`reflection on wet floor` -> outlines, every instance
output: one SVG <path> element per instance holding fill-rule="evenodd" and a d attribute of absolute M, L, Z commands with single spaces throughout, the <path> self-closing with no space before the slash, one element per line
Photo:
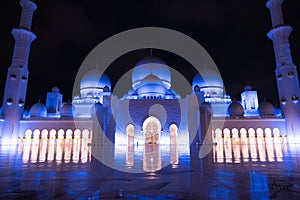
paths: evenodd
<path fill-rule="evenodd" d="M 114 155 L 114 162 L 126 168 L 139 169 L 145 173 L 130 173 L 106 166 L 97 160 L 90 152 L 93 147 L 87 145 L 86 141 L 79 139 L 24 139 L 18 146 L 0 145 L 0 198 L 12 199 L 16 198 L 31 199 L 38 199 L 46 197 L 50 199 L 133 199 L 222 199 L 300 199 L 299 145 L 286 144 L 283 138 L 222 138 L 213 148 L 212 152 L 203 159 L 198 158 L 199 147 L 195 145 L 187 152 L 185 148 L 177 144 L 140 146 L 132 145 L 112 149 L 114 154 L 106 154 L 109 156 Z"/>
<path fill-rule="evenodd" d="M 254 138 L 222 138 L 218 139 L 217 145 L 213 149 L 213 156 L 214 162 L 221 163 L 236 163 L 247 162 L 251 161 L 254 162 L 258 161 L 263 162 L 283 162 L 283 154 L 287 152 L 287 144 L 284 138 L 263 138 L 265 137 L 258 138 L 252 137 Z"/>
<path fill-rule="evenodd" d="M 219 163 L 239 163 L 252 161 L 253 162 L 259 161 L 262 162 L 283 162 L 283 154 L 287 153 L 287 144 L 283 138 L 220 138 L 217 144 L 213 148 L 213 161 Z M 19 152 L 22 153 L 22 159 L 23 163 L 32 162 L 30 163 L 51 161 L 69 163 L 69 162 L 76 163 L 88 163 L 91 159 L 91 148 L 84 139 L 25 139 L 22 141 L 23 145 L 19 145 Z M 150 171 L 148 172 L 160 170 L 162 166 L 162 155 L 168 155 L 169 162 L 173 167 L 177 166 L 179 162 L 178 147 L 175 143 L 166 148 L 162 148 L 158 145 L 146 145 L 138 149 L 135 145 L 127 145 L 126 150 L 123 148 L 118 148 L 115 153 L 117 159 L 124 159 L 124 166 L 129 168 L 135 166 L 135 160 L 143 160 L 143 168 L 145 172 Z M 125 158 L 122 153 L 122 152 L 125 152 Z"/>
<path fill-rule="evenodd" d="M 30 163 L 41 162 L 49 162 L 54 161 L 58 163 L 62 162 L 67 163 L 71 162 L 74 163 L 79 163 L 77 162 L 85 163 L 89 162 L 91 159 L 90 145 L 89 147 L 87 141 L 83 139 L 23 139 L 23 145 L 19 145 L 19 152 L 23 152 L 22 155 L 22 159 L 23 163 L 32 162 Z"/>

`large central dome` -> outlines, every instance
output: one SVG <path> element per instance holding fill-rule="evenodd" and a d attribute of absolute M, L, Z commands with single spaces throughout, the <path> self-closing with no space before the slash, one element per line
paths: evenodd
<path fill-rule="evenodd" d="M 106 87 L 108 87 L 110 91 L 111 89 L 111 84 L 109 79 L 107 75 L 99 70 L 98 69 L 94 69 L 89 71 L 82 77 L 80 84 L 80 88 L 81 90 L 86 89 L 102 89 Z"/>
<path fill-rule="evenodd" d="M 171 73 L 169 67 L 166 63 L 166 62 L 159 58 L 153 55 L 145 57 L 138 61 L 133 70 L 132 75 L 132 85 L 133 89 L 136 89 L 143 79 L 150 75 L 154 75 L 160 79 L 167 89 L 169 89 L 171 85 Z"/>

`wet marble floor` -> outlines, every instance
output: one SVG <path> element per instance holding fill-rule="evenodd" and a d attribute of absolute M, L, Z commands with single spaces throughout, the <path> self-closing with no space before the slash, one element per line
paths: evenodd
<path fill-rule="evenodd" d="M 290 145 L 281 140 L 259 138 L 245 139 L 245 141 L 238 141 L 223 138 L 214 146 L 208 155 L 201 159 L 199 157 L 200 146 L 191 146 L 188 152 L 182 153 L 179 147 L 148 147 L 142 146 L 122 147 L 124 154 L 115 149 L 104 156 L 113 157 L 115 167 L 103 165 L 93 154 L 92 148 L 80 140 L 33 140 L 22 141 L 16 146 L 0 145 L 0 199 L 256 199 L 300 199 L 300 145 Z M 137 173 L 131 173 L 119 167 L 120 164 L 126 169 L 142 169 Z"/>

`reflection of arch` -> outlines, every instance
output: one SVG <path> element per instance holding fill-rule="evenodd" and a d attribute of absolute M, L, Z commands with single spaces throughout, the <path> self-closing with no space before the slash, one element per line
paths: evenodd
<path fill-rule="evenodd" d="M 170 144 L 176 144 L 177 142 L 178 128 L 176 124 L 171 124 L 169 128 L 170 132 Z"/>
<path fill-rule="evenodd" d="M 159 144 L 160 140 L 161 125 L 160 121 L 156 118 L 152 116 L 149 116 L 144 122 L 142 128 L 143 128 L 143 132 L 146 145 L 147 144 Z"/>
<path fill-rule="evenodd" d="M 134 126 L 132 124 L 128 124 L 126 127 L 127 142 L 128 145 L 133 145 L 134 143 Z"/>

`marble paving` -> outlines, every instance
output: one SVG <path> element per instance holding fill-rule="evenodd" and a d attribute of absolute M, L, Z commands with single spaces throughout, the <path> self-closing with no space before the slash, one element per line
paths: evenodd
<path fill-rule="evenodd" d="M 206 157 L 199 159 L 198 155 L 200 146 L 191 146 L 187 154 L 179 154 L 177 148 L 170 147 L 166 153 L 162 152 L 167 148 L 147 148 L 143 146 L 126 148 L 125 153 L 115 156 L 115 164 L 124 165 L 124 169 L 132 167 L 141 168 L 144 173 L 129 173 L 106 166 L 94 157 L 90 147 L 80 140 L 49 140 L 35 139 L 23 140 L 16 146 L 0 145 L 0 199 L 198 199 L 296 199 L 300 199 L 300 145 L 288 145 L 281 139 L 276 140 L 272 138 L 247 138 L 242 141 L 225 138 L 220 140 Z M 155 154 L 145 154 L 150 149 Z M 112 155 L 117 154 L 115 150 Z"/>

